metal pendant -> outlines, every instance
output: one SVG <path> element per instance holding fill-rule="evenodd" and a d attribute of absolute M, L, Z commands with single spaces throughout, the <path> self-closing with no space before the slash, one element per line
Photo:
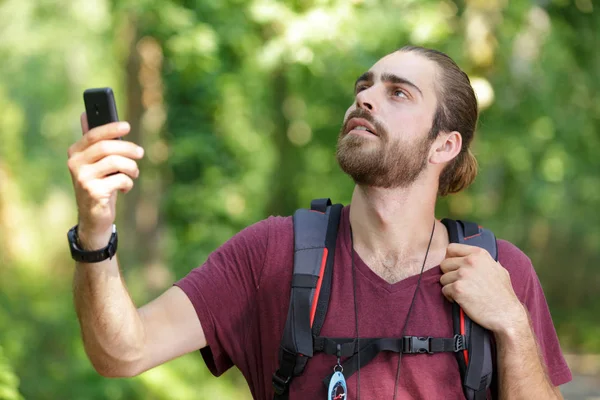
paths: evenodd
<path fill-rule="evenodd" d="M 344 376 L 340 371 L 336 371 L 332 376 L 329 384 L 328 395 L 327 400 L 346 400 L 347 387 L 346 382 Z"/>

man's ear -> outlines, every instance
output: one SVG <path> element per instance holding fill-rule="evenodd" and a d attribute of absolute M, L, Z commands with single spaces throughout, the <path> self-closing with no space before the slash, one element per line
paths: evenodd
<path fill-rule="evenodd" d="M 460 133 L 456 131 L 453 131 L 449 133 L 441 132 L 435 140 L 432 146 L 429 161 L 433 164 L 443 164 L 447 163 L 456 157 L 460 153 L 462 146 L 462 137 Z"/>

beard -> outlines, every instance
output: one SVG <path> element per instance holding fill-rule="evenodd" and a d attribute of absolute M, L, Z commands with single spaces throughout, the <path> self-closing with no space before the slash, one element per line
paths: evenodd
<path fill-rule="evenodd" d="M 356 184 L 384 188 L 404 188 L 410 186 L 420 175 L 427 166 L 428 153 L 433 140 L 430 134 L 414 143 L 400 140 L 392 140 L 383 126 L 375 121 L 369 112 L 362 109 L 355 109 L 348 116 L 340 131 L 337 144 L 336 158 L 342 170 L 352 178 Z M 359 135 L 347 134 L 347 122 L 353 117 L 366 119 L 375 127 L 378 138 L 370 138 Z"/>

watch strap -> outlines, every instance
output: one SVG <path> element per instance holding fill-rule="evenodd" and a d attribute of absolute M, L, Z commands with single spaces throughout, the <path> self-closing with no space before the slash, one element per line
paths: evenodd
<path fill-rule="evenodd" d="M 76 261 L 84 263 L 97 263 L 108 259 L 112 259 L 116 252 L 118 244 L 118 237 L 116 229 L 116 225 L 112 224 L 112 233 L 107 246 L 101 249 L 90 251 L 83 250 L 80 245 L 78 233 L 78 225 L 76 225 L 70 229 L 67 235 L 72 258 Z"/>

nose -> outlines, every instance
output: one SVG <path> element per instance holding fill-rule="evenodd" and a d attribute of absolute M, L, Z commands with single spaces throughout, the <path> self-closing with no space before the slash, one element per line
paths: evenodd
<path fill-rule="evenodd" d="M 356 96 L 356 106 L 365 110 L 372 112 L 376 111 L 374 97 L 374 87 L 369 87 L 359 92 Z"/>

